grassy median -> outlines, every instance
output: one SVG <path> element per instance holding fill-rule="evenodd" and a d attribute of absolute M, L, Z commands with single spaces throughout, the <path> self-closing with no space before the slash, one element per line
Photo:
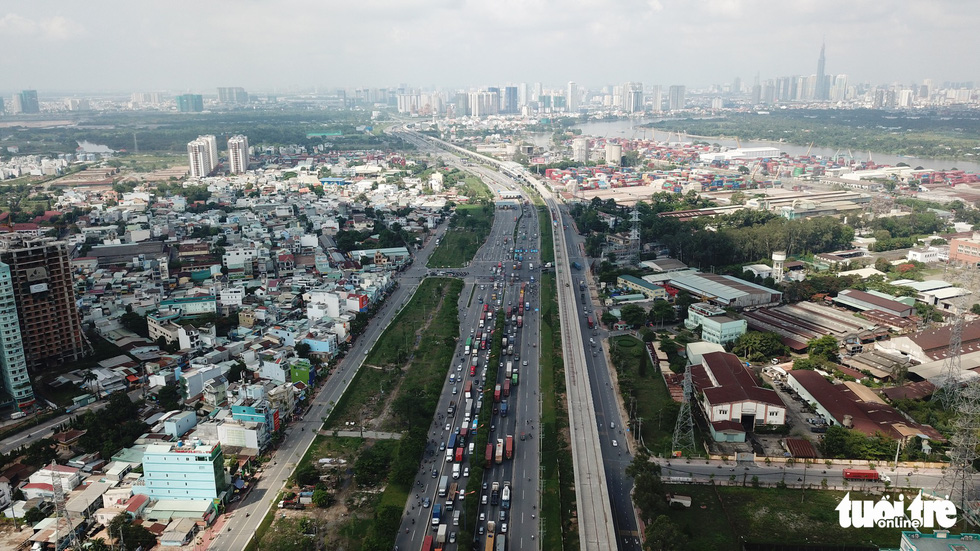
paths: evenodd
<path fill-rule="evenodd" d="M 494 206 L 490 203 L 459 205 L 451 218 L 448 229 L 443 236 L 439 245 L 432 253 L 426 265 L 430 268 L 461 268 L 471 261 L 480 247 L 485 243 L 492 227 L 494 216 Z"/>

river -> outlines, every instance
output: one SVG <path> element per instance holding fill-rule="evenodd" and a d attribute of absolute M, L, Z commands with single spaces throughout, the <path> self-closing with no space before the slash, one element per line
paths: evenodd
<path fill-rule="evenodd" d="M 901 156 L 876 152 L 858 151 L 850 151 L 854 159 L 862 161 L 870 158 L 876 163 L 894 166 L 901 162 L 914 167 L 920 166 L 934 170 L 956 168 L 980 174 L 980 162 L 958 161 Z M 623 120 L 603 122 L 597 121 L 574 126 L 582 131 L 583 135 L 599 137 L 642 138 L 654 138 L 654 133 L 652 128 L 640 128 L 639 125 L 658 122 L 664 120 L 659 118 L 647 118 L 635 120 Z M 742 147 L 769 147 L 774 146 L 791 156 L 805 155 L 809 147 L 779 142 L 748 140 L 740 140 Z M 739 146 L 734 139 L 707 137 L 685 137 L 685 140 L 698 140 L 733 148 Z M 810 155 L 817 155 L 830 158 L 837 154 L 839 150 L 814 146 L 810 151 Z M 667 133 L 663 131 L 656 131 L 656 139 L 661 140 L 667 139 Z M 849 155 L 848 150 L 841 150 L 838 154 Z M 549 143 L 551 135 L 547 135 L 544 141 Z M 672 134 L 670 139 L 677 140 L 676 134 Z M 539 140 L 530 140 L 537 145 Z"/>

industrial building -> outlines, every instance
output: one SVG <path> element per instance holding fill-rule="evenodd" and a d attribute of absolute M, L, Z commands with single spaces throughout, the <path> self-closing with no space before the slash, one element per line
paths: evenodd
<path fill-rule="evenodd" d="M 725 344 L 735 341 L 747 331 L 747 322 L 743 319 L 735 319 L 727 315 L 725 310 L 717 306 L 706 303 L 697 303 L 690 306 L 688 310 L 688 317 L 684 320 L 685 327 L 692 330 L 700 326 L 702 340 L 716 344 Z"/>
<path fill-rule="evenodd" d="M 876 324 L 829 307 L 809 302 L 801 302 L 796 304 L 755 310 L 743 313 L 749 328 L 757 331 L 774 332 L 780 335 L 782 342 L 796 352 L 806 351 L 808 341 L 830 334 L 842 342 L 852 341 L 859 342 L 873 341 L 878 335 L 874 331 Z"/>
<path fill-rule="evenodd" d="M 678 273 L 671 275 L 670 284 L 674 287 L 688 292 L 706 302 L 710 302 L 723 307 L 741 308 L 773 305 L 779 303 L 783 297 L 781 292 L 736 278 L 732 276 L 703 273 Z"/>
<path fill-rule="evenodd" d="M 899 352 L 922 364 L 934 361 L 944 360 L 947 356 L 952 330 L 951 324 L 942 327 L 919 332 L 909 335 L 898 336 L 888 340 L 877 343 L 877 348 L 892 350 Z M 964 357 L 968 354 L 980 351 L 980 320 L 963 323 L 961 351 Z M 964 361 L 963 366 L 969 365 Z"/>
<path fill-rule="evenodd" d="M 890 298 L 886 295 L 872 291 L 868 292 L 851 289 L 844 289 L 833 300 L 835 303 L 864 312 L 864 311 L 875 310 L 903 318 L 911 316 L 914 310 L 913 305 Z"/>
<path fill-rule="evenodd" d="M 980 262 L 980 233 L 974 232 L 970 237 L 955 237 L 950 240 L 949 247 L 949 261 L 956 264 L 965 266 L 970 265 L 977 266 Z"/>
<path fill-rule="evenodd" d="M 664 287 L 650 283 L 634 276 L 624 275 L 617 278 L 618 287 L 631 289 L 636 291 L 648 299 L 658 299 L 667 300 L 667 293 Z"/>
<path fill-rule="evenodd" d="M 871 436 L 879 432 L 887 437 L 899 440 L 905 440 L 917 437 L 933 440 L 945 440 L 932 426 L 920 425 L 909 420 L 900 412 L 886 403 L 869 388 L 855 382 L 847 382 L 840 384 L 831 383 L 819 372 L 808 370 L 792 370 L 787 377 L 787 384 L 806 402 L 814 405 L 817 413 L 821 414 L 830 425 L 838 425 L 861 432 L 866 435 Z"/>
<path fill-rule="evenodd" d="M 720 442 L 745 442 L 747 432 L 751 432 L 757 425 L 783 425 L 786 421 L 786 408 L 776 392 L 759 386 L 751 371 L 733 354 L 722 352 L 709 352 L 702 355 L 700 364 L 691 366 L 691 374 L 695 387 L 700 394 L 701 404 L 713 438 Z"/>
<path fill-rule="evenodd" d="M 15 234 L 2 234 L 0 238 L 0 262 L 9 266 L 13 291 L 28 367 L 35 371 L 47 367 L 81 359 L 88 353 L 90 346 L 84 334 L 76 302 L 72 273 L 66 242 L 47 237 L 31 237 Z"/>

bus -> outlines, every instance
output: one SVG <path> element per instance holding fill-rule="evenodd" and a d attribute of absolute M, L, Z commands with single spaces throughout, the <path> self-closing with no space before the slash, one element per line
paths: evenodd
<path fill-rule="evenodd" d="M 422 546 L 420 551 L 433 551 L 433 536 L 429 535 L 424 538 Z"/>
<path fill-rule="evenodd" d="M 495 539 L 494 534 L 487 534 L 486 542 L 485 547 L 485 551 L 496 551 L 496 548 L 494 544 Z"/>
<path fill-rule="evenodd" d="M 468 337 L 465 343 L 465 350 L 468 351 L 472 348 L 472 337 Z"/>

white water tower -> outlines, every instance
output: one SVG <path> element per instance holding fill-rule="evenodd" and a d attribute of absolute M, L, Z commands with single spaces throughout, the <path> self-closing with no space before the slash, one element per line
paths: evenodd
<path fill-rule="evenodd" d="M 786 251 L 774 251 L 772 255 L 773 266 L 772 277 L 777 283 L 783 281 L 784 270 L 784 266 L 786 259 Z"/>

